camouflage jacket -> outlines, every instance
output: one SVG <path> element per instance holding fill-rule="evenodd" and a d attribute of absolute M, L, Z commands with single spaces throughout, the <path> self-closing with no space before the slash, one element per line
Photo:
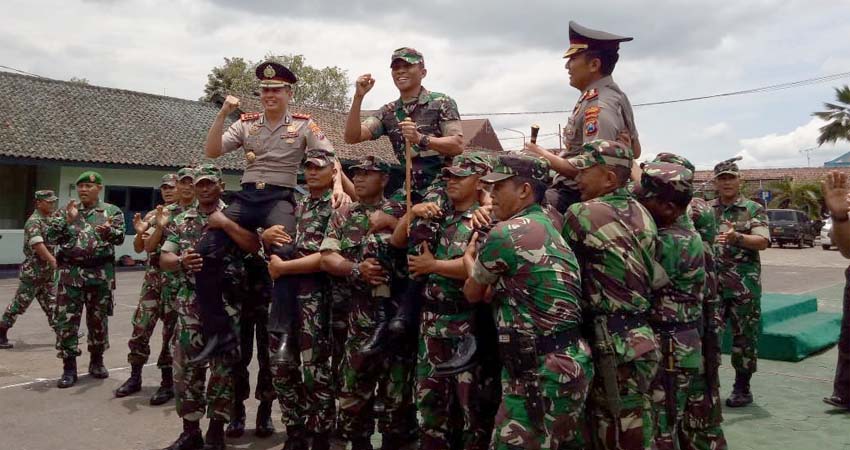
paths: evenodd
<path fill-rule="evenodd" d="M 675 223 L 673 226 L 658 229 L 658 244 L 656 251 L 657 259 L 671 281 L 654 292 L 649 318 L 652 323 L 676 323 L 681 324 L 699 321 L 702 317 L 705 276 L 705 265 L 703 244 L 699 234 L 693 230 Z"/>
<path fill-rule="evenodd" d="M 80 287 L 105 283 L 115 289 L 115 257 L 114 246 L 122 244 L 125 238 L 124 215 L 118 207 L 104 202 L 99 202 L 90 208 L 86 208 L 79 204 L 79 218 L 70 224 L 63 214 L 51 219 L 47 231 L 47 240 L 57 244 L 58 279 L 60 283 L 70 286 Z M 96 226 L 111 223 L 109 228 L 103 236 L 96 231 Z"/>
<path fill-rule="evenodd" d="M 563 234 L 575 251 L 582 265 L 584 298 L 593 314 L 628 313 L 640 313 L 649 311 L 651 290 L 667 283 L 667 276 L 656 260 L 656 250 L 657 228 L 649 212 L 622 187 L 610 193 L 589 201 L 571 205 L 566 214 Z"/>
<path fill-rule="evenodd" d="M 371 131 L 373 140 L 385 135 L 389 138 L 398 161 L 403 164 L 405 160 L 405 142 L 398 123 L 408 116 L 415 122 L 420 133 L 434 137 L 461 135 L 460 117 L 456 102 L 445 94 L 429 91 L 423 87 L 416 102 L 404 104 L 400 98 L 383 106 L 372 116 L 366 118 L 363 124 Z M 412 143 L 413 160 L 412 165 L 412 190 L 424 196 L 427 189 L 434 181 L 439 179 L 442 167 L 446 166 L 448 162 L 446 158 L 436 151 L 419 148 L 418 143 Z"/>
<path fill-rule="evenodd" d="M 36 209 L 24 224 L 24 240 L 23 251 L 25 258 L 20 268 L 20 275 L 22 279 L 25 278 L 36 280 L 48 280 L 52 279 L 54 272 L 48 263 L 40 258 L 32 247 L 37 244 L 43 243 L 52 255 L 54 252 L 55 246 L 45 238 L 51 217 L 45 217 Z"/>
<path fill-rule="evenodd" d="M 423 308 L 421 330 L 426 335 L 436 337 L 448 337 L 465 335 L 472 331 L 472 307 L 467 303 L 463 293 L 464 280 L 453 279 L 437 274 L 430 274 L 427 279 L 424 291 L 426 304 Z M 471 221 L 474 212 L 479 206 L 477 202 L 466 211 L 453 211 L 452 214 L 442 219 L 439 232 L 439 242 L 437 248 L 432 250 L 435 260 L 451 260 L 462 257 L 469 241 L 474 231 Z M 457 314 L 442 314 L 428 311 L 428 303 L 438 303 L 455 305 L 459 308 Z"/>
<path fill-rule="evenodd" d="M 761 273 L 760 256 L 758 251 L 746 249 L 740 246 L 715 244 L 714 248 L 718 275 L 718 285 L 723 287 L 724 291 L 738 297 L 745 297 L 760 296 L 760 281 Z M 740 196 L 731 205 L 722 205 L 718 199 L 712 200 L 709 204 L 714 210 L 719 233 L 724 233 L 728 231 L 730 222 L 737 233 L 761 236 L 770 240 L 767 215 L 765 209 L 759 204 Z"/>
<path fill-rule="evenodd" d="M 295 210 L 296 224 L 296 233 L 295 237 L 296 257 L 303 257 L 318 252 L 324 239 L 327 226 L 333 211 L 331 199 L 332 199 L 332 190 L 328 189 L 320 198 L 314 198 L 309 195 L 303 196 L 298 203 Z"/>
<path fill-rule="evenodd" d="M 176 217 L 183 212 L 188 209 L 197 207 L 197 201 L 193 201 L 188 207 L 182 207 L 178 201 L 164 206 L 164 210 L 169 211 L 168 221 L 166 228 L 163 232 L 161 241 L 158 244 L 155 251 L 148 254 L 146 270 L 149 272 L 156 272 L 160 273 L 168 279 L 172 279 L 176 275 L 171 272 L 162 272 L 156 267 L 152 265 L 152 261 L 158 260 L 161 254 L 161 249 L 168 235 L 168 228 L 172 226 Z M 144 239 L 147 239 L 155 232 L 157 225 L 155 218 L 156 210 L 154 209 L 147 213 L 143 219 L 149 226 L 144 235 Z"/>
<path fill-rule="evenodd" d="M 703 308 L 704 321 L 711 318 L 712 322 L 706 321 L 717 329 L 723 322 L 718 293 L 718 277 L 713 244 L 717 235 L 717 224 L 713 208 L 702 198 L 695 197 L 690 203 L 687 214 L 690 218 L 696 230 L 700 235 L 703 242 L 705 266 L 705 276 Z"/>
<path fill-rule="evenodd" d="M 574 328 L 581 323 L 581 279 L 578 263 L 571 249 L 557 231 L 539 205 L 531 205 L 508 220 L 497 223 L 489 233 L 478 254 L 472 274 L 473 279 L 480 284 L 493 285 L 495 302 L 498 308 L 496 321 L 499 327 L 511 327 L 530 335 L 549 335 Z"/>
<path fill-rule="evenodd" d="M 351 261 L 358 262 L 368 257 L 378 257 L 378 255 L 369 255 L 368 241 L 374 238 L 375 244 L 387 247 L 391 233 L 385 231 L 366 235 L 369 229 L 369 216 L 373 211 L 380 210 L 399 219 L 404 213 L 403 206 L 396 202 L 385 199 L 375 205 L 368 205 L 356 202 L 333 211 L 328 224 L 325 235 L 320 247 L 320 251 L 332 251 L 340 253 L 343 257 Z"/>

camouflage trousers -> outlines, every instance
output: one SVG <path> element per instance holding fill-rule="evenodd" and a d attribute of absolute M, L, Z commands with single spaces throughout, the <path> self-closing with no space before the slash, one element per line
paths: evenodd
<path fill-rule="evenodd" d="M 143 365 L 147 363 L 151 352 L 150 343 L 157 321 L 162 321 L 162 346 L 157 362 L 159 368 L 170 368 L 172 364 L 172 357 L 170 349 L 170 342 L 174 334 L 174 330 L 177 318 L 177 314 L 174 304 L 176 291 L 169 289 L 169 279 L 161 271 L 148 269 L 145 274 L 141 288 L 140 299 L 131 321 L 133 331 L 128 343 L 129 350 L 128 361 L 130 365 Z"/>
<path fill-rule="evenodd" d="M 90 354 L 101 354 L 109 348 L 108 333 L 108 317 L 112 312 L 113 291 L 108 281 L 82 287 L 70 286 L 62 283 L 58 283 L 57 294 L 57 301 L 54 318 L 54 325 L 57 336 L 56 347 L 58 352 L 57 357 L 63 358 L 78 357 L 81 353 L 78 346 L 78 333 L 84 307 L 86 315 L 88 350 Z"/>
<path fill-rule="evenodd" d="M 420 450 L 438 450 L 450 448 L 450 436 L 460 430 L 463 434 L 463 448 L 475 450 L 488 448 L 490 428 L 482 423 L 479 401 L 481 396 L 479 379 L 480 375 L 477 367 L 452 376 L 444 377 L 435 376 L 435 366 L 451 359 L 460 339 L 422 335 L 419 342 L 418 361 L 416 368 L 416 378 L 417 382 L 416 399 L 421 418 L 420 423 Z M 463 419 L 460 423 L 456 424 L 450 419 L 456 415 L 456 408 L 460 409 Z M 451 429 L 458 424 L 462 430 Z"/>
<path fill-rule="evenodd" d="M 349 335 L 345 345 L 345 354 L 340 372 L 342 383 L 338 396 L 339 400 L 339 408 L 337 418 L 337 432 L 344 440 L 369 439 L 374 432 L 376 418 L 379 431 L 383 434 L 409 435 L 417 428 L 413 395 L 413 372 L 415 360 L 396 349 L 385 354 L 367 358 L 360 354 L 360 350 L 369 339 L 374 331 L 374 326 L 364 326 L 350 323 Z"/>
<path fill-rule="evenodd" d="M 502 371 L 502 401 L 497 412 L 491 448 L 498 450 L 531 449 L 550 450 L 585 449 L 590 447 L 587 434 L 585 407 L 594 371 L 590 348 L 583 339 L 577 343 L 559 351 L 537 357 L 540 365 L 536 368 L 536 380 L 542 401 L 543 415 L 543 427 L 532 423 L 526 400 L 528 389 L 523 381 L 511 379 L 506 369 Z"/>
<path fill-rule="evenodd" d="M 336 390 L 332 381 L 332 354 L 330 314 L 330 299 L 320 289 L 302 293 L 298 296 L 300 307 L 298 343 L 300 347 L 300 365 L 296 366 L 273 363 L 274 384 L 283 412 L 283 421 L 287 426 L 304 425 L 309 432 L 317 434 L 330 432 L 334 425 Z M 270 338 L 271 351 L 276 351 L 279 347 L 279 336 L 273 334 Z"/>
<path fill-rule="evenodd" d="M 51 328 L 54 328 L 53 318 L 56 301 L 56 285 L 52 277 L 40 279 L 21 276 L 14 300 L 8 305 L 0 321 L 8 328 L 11 328 L 15 323 L 18 317 L 26 312 L 33 300 L 37 301 L 44 312 Z"/>
<path fill-rule="evenodd" d="M 250 397 L 250 374 L 248 368 L 252 360 L 254 352 L 254 344 L 256 340 L 258 368 L 254 393 L 254 398 L 261 401 L 272 401 L 277 397 L 272 381 L 272 371 L 270 363 L 269 340 L 269 334 L 267 328 L 269 313 L 269 304 L 263 301 L 258 303 L 248 300 L 242 306 L 240 312 L 240 341 L 241 359 L 234 369 L 235 400 L 242 403 Z"/>
<path fill-rule="evenodd" d="M 618 418 L 613 417 L 608 407 L 603 383 L 597 366 L 597 375 L 593 380 L 587 408 L 592 437 L 596 449 L 651 449 L 653 442 L 653 409 L 650 386 L 658 368 L 660 354 L 652 330 L 647 327 L 640 327 L 629 331 L 627 340 L 615 334 L 614 339 L 618 354 L 617 378 L 620 391 L 621 410 Z"/>
<path fill-rule="evenodd" d="M 228 422 L 231 417 L 235 398 L 232 365 L 226 363 L 220 358 L 213 358 L 206 362 L 190 365 L 189 360 L 203 349 L 205 343 L 200 316 L 200 312 L 197 302 L 192 301 L 187 304 L 178 305 L 178 318 L 172 345 L 172 350 L 174 361 L 174 376 L 176 400 L 176 410 L 180 418 L 191 421 L 198 421 L 206 415 L 210 419 L 218 419 Z M 238 311 L 228 305 L 225 309 L 234 321 L 238 316 Z M 207 371 L 210 377 L 207 383 Z"/>
<path fill-rule="evenodd" d="M 708 377 L 711 375 L 714 379 L 718 379 L 718 373 L 710 374 L 706 372 L 708 366 L 704 363 L 698 373 L 694 374 L 687 392 L 687 398 L 681 430 L 679 437 L 679 442 L 681 450 L 726 450 L 727 444 L 721 427 L 722 419 L 722 407 L 720 399 L 719 384 L 709 388 Z M 702 341 L 704 355 L 709 352 L 711 347 L 718 356 L 720 353 L 720 345 L 719 338 L 711 341 L 704 335 Z"/>
<path fill-rule="evenodd" d="M 735 370 L 750 373 L 755 373 L 757 369 L 758 343 L 761 327 L 761 307 L 760 296 L 756 296 L 740 304 L 735 299 L 723 298 L 723 305 L 725 309 L 724 316 L 731 326 L 732 345 L 731 356 L 732 365 Z"/>

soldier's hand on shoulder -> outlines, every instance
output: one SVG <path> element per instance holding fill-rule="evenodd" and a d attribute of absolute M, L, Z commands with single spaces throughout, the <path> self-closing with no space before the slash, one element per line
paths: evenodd
<path fill-rule="evenodd" d="M 370 72 L 362 75 L 357 78 L 355 85 L 355 96 L 359 97 L 363 97 L 371 90 L 375 83 L 375 79 L 371 76 Z"/>
<path fill-rule="evenodd" d="M 240 105 L 240 100 L 236 96 L 228 95 L 225 99 L 224 103 L 223 103 L 220 111 L 226 115 L 228 115 L 235 111 Z"/>

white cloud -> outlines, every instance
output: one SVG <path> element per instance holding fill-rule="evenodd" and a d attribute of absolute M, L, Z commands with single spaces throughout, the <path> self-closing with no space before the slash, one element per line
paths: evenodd
<path fill-rule="evenodd" d="M 741 163 L 742 167 L 777 167 L 804 166 L 808 163 L 806 153 L 808 153 L 813 166 L 817 166 L 850 150 L 848 143 L 828 144 L 818 147 L 816 143 L 820 128 L 826 123 L 818 118 L 813 117 L 806 123 L 784 134 L 772 133 L 760 137 L 741 139 L 739 143 L 740 147 L 739 154 L 744 157 Z"/>

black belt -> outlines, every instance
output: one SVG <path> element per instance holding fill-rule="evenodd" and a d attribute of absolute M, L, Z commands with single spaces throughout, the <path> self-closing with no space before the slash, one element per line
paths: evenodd
<path fill-rule="evenodd" d="M 242 183 L 241 185 L 243 190 L 250 191 L 271 191 L 275 192 L 280 191 L 293 191 L 293 188 L 265 183 L 266 182 L 257 182 L 253 183 Z"/>
<path fill-rule="evenodd" d="M 606 315 L 608 332 L 613 334 L 617 334 L 623 331 L 641 327 L 649 325 L 644 314 L 642 313 L 615 313 L 607 314 L 604 313 L 596 315 Z"/>
<path fill-rule="evenodd" d="M 472 311 L 475 308 L 471 305 L 458 302 L 442 301 L 432 301 L 423 303 L 423 310 L 434 314 L 451 315 Z"/>
<path fill-rule="evenodd" d="M 86 258 L 71 258 L 60 253 L 57 258 L 57 262 L 66 266 L 73 266 L 83 268 L 94 268 L 103 266 L 109 263 L 114 263 L 114 255 L 108 255 Z"/>
<path fill-rule="evenodd" d="M 581 337 L 581 333 L 578 327 L 548 335 L 542 336 L 536 336 L 535 341 L 538 355 L 542 355 L 559 351 L 577 343 Z"/>
<path fill-rule="evenodd" d="M 696 321 L 681 323 L 683 322 L 653 322 L 649 323 L 654 330 L 661 333 L 670 333 L 672 334 L 684 331 L 694 330 L 698 328 L 700 324 Z"/>

